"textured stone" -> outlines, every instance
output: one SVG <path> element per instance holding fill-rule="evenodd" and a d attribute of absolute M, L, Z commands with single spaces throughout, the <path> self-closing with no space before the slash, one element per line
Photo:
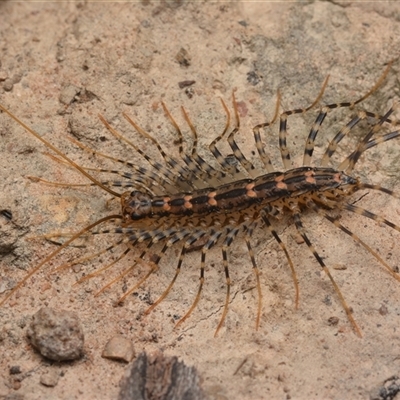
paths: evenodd
<path fill-rule="evenodd" d="M 83 354 L 84 336 L 79 319 L 75 313 L 64 311 L 59 311 L 49 308 L 42 308 L 33 316 L 33 320 L 28 330 L 27 334 L 33 346 L 45 357 L 56 361 L 73 360 L 80 358 Z"/>
<path fill-rule="evenodd" d="M 107 343 L 103 351 L 102 356 L 104 358 L 111 359 L 119 361 L 130 362 L 133 358 L 135 354 L 132 342 L 129 340 L 119 335 L 117 335 L 110 339 Z"/>

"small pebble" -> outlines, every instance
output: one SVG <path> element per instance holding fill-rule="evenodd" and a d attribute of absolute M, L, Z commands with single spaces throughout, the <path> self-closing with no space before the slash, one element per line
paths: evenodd
<path fill-rule="evenodd" d="M 21 373 L 21 369 L 20 366 L 11 366 L 9 371 L 10 375 L 14 375 L 19 374 Z"/>
<path fill-rule="evenodd" d="M 184 80 L 186 81 L 182 81 L 178 82 L 178 85 L 180 89 L 186 88 L 191 86 L 197 82 L 194 80 Z"/>
<path fill-rule="evenodd" d="M 180 65 L 186 67 L 190 66 L 191 62 L 191 57 L 186 49 L 182 48 L 181 48 L 175 57 L 176 59 Z"/>
<path fill-rule="evenodd" d="M 339 321 L 339 318 L 334 316 L 333 316 L 328 319 L 328 325 L 333 326 L 334 326 L 338 325 Z"/>
<path fill-rule="evenodd" d="M 102 356 L 104 358 L 127 362 L 128 363 L 133 359 L 135 354 L 133 346 L 131 341 L 119 335 L 115 336 L 108 341 L 103 351 Z"/>
<path fill-rule="evenodd" d="M 4 90 L 9 92 L 10 91 L 13 89 L 13 85 L 14 85 L 13 81 L 11 79 L 7 78 L 4 82 L 3 84 L 3 88 Z"/>
<path fill-rule="evenodd" d="M 62 104 L 69 105 L 74 101 L 77 95 L 81 92 L 81 88 L 78 87 L 71 84 L 67 86 L 66 86 L 62 89 L 60 94 L 59 96 L 59 100 Z"/>
<path fill-rule="evenodd" d="M 41 375 L 40 379 L 40 383 L 45 386 L 50 387 L 55 387 L 57 384 L 59 380 L 59 375 L 57 371 L 55 370 L 51 370 Z"/>
<path fill-rule="evenodd" d="M 27 334 L 33 346 L 45 357 L 55 361 L 74 360 L 79 358 L 83 355 L 84 336 L 80 321 L 75 313 L 63 310 L 59 311 L 49 308 L 41 308 L 34 316 L 31 324 L 28 330 Z"/>
<path fill-rule="evenodd" d="M 388 314 L 389 310 L 388 312 L 388 309 L 386 305 L 382 304 L 378 311 L 379 311 L 380 315 L 384 316 Z"/>

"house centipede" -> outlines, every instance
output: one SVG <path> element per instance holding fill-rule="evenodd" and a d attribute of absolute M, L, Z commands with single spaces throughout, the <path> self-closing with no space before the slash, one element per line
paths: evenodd
<path fill-rule="evenodd" d="M 226 294 L 222 312 L 215 334 L 221 329 L 227 315 L 231 297 L 231 282 L 228 258 L 229 248 L 240 235 L 244 239 L 256 281 L 257 300 L 256 329 L 260 326 L 263 298 L 258 264 L 250 241 L 255 229 L 264 228 L 278 244 L 284 254 L 291 272 L 295 293 L 295 307 L 299 307 L 299 288 L 295 265 L 287 247 L 274 227 L 274 222 L 286 214 L 291 215 L 296 229 L 320 267 L 331 283 L 355 333 L 361 337 L 361 331 L 339 287 L 326 264 L 310 240 L 302 221 L 302 213 L 308 210 L 320 215 L 361 246 L 399 282 L 400 277 L 380 255 L 362 239 L 340 222 L 335 212 L 344 211 L 362 216 L 400 232 L 400 226 L 347 200 L 354 193 L 364 190 L 377 191 L 396 198 L 400 196 L 390 189 L 362 181 L 351 174 L 361 156 L 368 150 L 400 136 L 399 123 L 393 115 L 397 105 L 393 105 L 384 115 L 364 110 L 357 111 L 330 141 L 318 165 L 312 162 L 316 137 L 327 115 L 335 109 L 353 109 L 378 89 L 391 68 L 390 64 L 371 90 L 356 101 L 326 104 L 320 108 L 306 140 L 302 166 L 293 168 L 287 142 L 289 117 L 298 114 L 305 114 L 318 105 L 328 84 L 326 79 L 318 96 L 309 107 L 280 112 L 280 96 L 278 92 L 274 116 L 270 121 L 256 125 L 253 129 L 254 142 L 263 171 L 259 171 L 253 162 L 246 158 L 234 138 L 240 129 L 240 118 L 234 92 L 232 101 L 235 121 L 232 129 L 230 108 L 220 99 L 226 116 L 224 131 L 210 143 L 209 147 L 215 166 L 208 162 L 198 153 L 198 133 L 183 106 L 182 112 L 192 137 L 192 149 L 185 151 L 182 131 L 163 102 L 165 114 L 177 133 L 180 161 L 173 159 L 152 135 L 143 129 L 124 112 L 124 117 L 133 128 L 157 148 L 163 159 L 163 164 L 153 160 L 138 146 L 120 133 L 100 114 L 100 119 L 109 132 L 125 145 L 133 149 L 146 160 L 149 166 L 140 166 L 90 149 L 78 141 L 70 139 L 79 148 L 128 168 L 132 171 L 87 168 L 79 165 L 41 136 L 2 105 L 0 109 L 53 152 L 52 158 L 77 170 L 91 182 L 85 185 L 97 186 L 121 201 L 121 213 L 103 217 L 74 234 L 25 275 L 0 302 L 0 306 L 5 304 L 29 279 L 76 240 L 86 235 L 114 234 L 119 238 L 102 251 L 82 257 L 57 267 L 52 272 L 59 271 L 95 258 L 113 249 L 126 246 L 114 261 L 79 279 L 77 284 L 108 272 L 141 244 L 145 245 L 144 250 L 135 258 L 135 262 L 103 286 L 95 295 L 100 294 L 130 274 L 138 263 L 145 263 L 149 271 L 119 298 L 118 303 L 122 303 L 152 275 L 169 249 L 181 245 L 174 276 L 164 291 L 145 313 L 147 315 L 168 296 L 179 277 L 185 257 L 199 242 L 201 252 L 199 285 L 192 304 L 175 326 L 180 325 L 187 320 L 199 303 L 205 281 L 206 254 L 218 244 L 222 245 L 222 265 L 225 277 Z M 279 149 L 284 171 L 276 171 L 265 150 L 261 132 L 273 125 L 279 119 Z M 356 126 L 367 119 L 372 121 L 369 128 L 350 153 L 335 167 L 330 166 L 338 147 L 344 138 L 349 137 Z M 217 146 L 225 137 L 232 151 L 231 160 L 223 156 Z M 123 180 L 99 180 L 92 172 L 116 174 Z M 75 186 L 51 182 L 38 178 L 37 180 L 59 186 Z M 161 248 L 150 256 L 150 252 L 158 243 Z M 129 189 L 120 193 L 116 188 Z M 101 226 L 109 223 L 111 228 Z"/>

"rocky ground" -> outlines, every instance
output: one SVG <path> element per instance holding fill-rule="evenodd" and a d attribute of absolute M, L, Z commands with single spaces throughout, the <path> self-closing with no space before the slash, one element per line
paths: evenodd
<path fill-rule="evenodd" d="M 226 322 L 215 339 L 214 335 L 226 297 L 220 247 L 209 253 L 203 297 L 190 318 L 178 329 L 174 329 L 175 320 L 189 309 L 197 290 L 201 253 L 193 252 L 187 256 L 174 291 L 147 318 L 142 313 L 160 295 L 174 275 L 179 249 L 170 249 L 159 270 L 120 307 L 113 306 L 123 285 L 93 296 L 108 280 L 108 276 L 73 286 L 86 270 L 77 265 L 67 271 L 47 272 L 78 257 L 102 249 L 117 239 L 112 235 L 88 236 L 43 268 L 0 309 L 0 399 L 116 399 L 128 365 L 101 355 L 108 340 L 116 336 L 130 340 L 136 353 L 163 353 L 196 368 L 207 399 L 394 399 L 397 393 L 399 368 L 400 285 L 367 251 L 318 215 L 308 213 L 303 222 L 318 252 L 332 271 L 364 336 L 356 336 L 330 283 L 297 233 L 290 218 L 275 226 L 294 259 L 300 286 L 300 308 L 295 311 L 293 282 L 284 254 L 266 231 L 259 228 L 252 241 L 261 272 L 263 307 L 259 331 L 255 331 L 256 293 L 251 265 L 244 240 L 235 241 L 231 252 L 232 300 Z M 231 96 L 235 90 L 242 125 L 237 141 L 249 159 L 255 158 L 251 127 L 272 117 L 279 88 L 284 109 L 304 107 L 314 102 L 327 75 L 331 76 L 322 102 L 354 101 L 368 91 L 383 73 L 389 61 L 395 60 L 386 80 L 362 107 L 383 114 L 399 96 L 400 7 L 397 3 L 321 2 L 278 3 L 274 2 L 222 2 L 144 1 L 140 3 L 47 2 L 39 3 L 1 1 L 0 6 L 0 103 L 80 165 L 108 169 L 111 164 L 77 148 L 67 137 L 78 139 L 85 145 L 140 166 L 149 165 L 132 149 L 120 145 L 98 120 L 99 113 L 154 158 L 159 157 L 153 146 L 125 122 L 121 112 L 126 112 L 176 157 L 176 135 L 160 107 L 163 100 L 185 133 L 190 136 L 179 106 L 184 105 L 199 133 L 200 152 L 210 159 L 205 146 L 223 131 L 226 117 L 219 98 L 224 99 L 232 113 Z M 42 239 L 44 234 L 75 231 L 119 209 L 111 195 L 92 187 L 56 187 L 33 181 L 28 176 L 69 183 L 87 183 L 75 170 L 49 157 L 47 148 L 3 113 L 0 118 L 0 296 L 6 296 L 12 286 L 56 248 L 63 238 Z M 76 312 L 85 336 L 83 356 L 75 361 L 52 361 L 38 354 L 27 337 L 33 315 L 43 307 Z M 355 176 L 396 189 L 399 179 L 399 139 L 371 150 L 360 160 Z M 343 213 L 340 221 L 373 247 L 391 267 L 398 267 L 398 233 L 359 216 Z M 399 224 L 400 201 L 369 191 L 361 200 L 356 194 L 352 201 Z M 289 117 L 289 145 L 296 166 L 300 165 L 305 138 L 316 115 L 308 112 L 305 117 Z M 350 120 L 351 110 L 332 114 L 317 142 L 316 160 L 338 129 Z M 262 137 L 277 169 L 282 169 L 277 150 L 277 125 Z M 125 283 L 129 287 L 148 271 L 142 264 Z M 105 265 L 112 254 L 106 253 L 91 263 L 93 268 Z M 127 267 L 132 260 L 127 257 L 121 263 Z M 340 154 L 350 154 L 345 144 Z M 221 152 L 230 154 L 225 144 Z"/>

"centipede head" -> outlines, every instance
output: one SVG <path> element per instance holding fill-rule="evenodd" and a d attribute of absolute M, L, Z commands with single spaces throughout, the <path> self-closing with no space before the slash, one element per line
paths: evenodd
<path fill-rule="evenodd" d="M 122 214 L 125 222 L 130 222 L 139 220 L 143 219 L 152 215 L 152 204 L 151 197 L 146 193 L 136 190 L 132 191 L 123 193 L 121 197 L 121 204 Z"/>

